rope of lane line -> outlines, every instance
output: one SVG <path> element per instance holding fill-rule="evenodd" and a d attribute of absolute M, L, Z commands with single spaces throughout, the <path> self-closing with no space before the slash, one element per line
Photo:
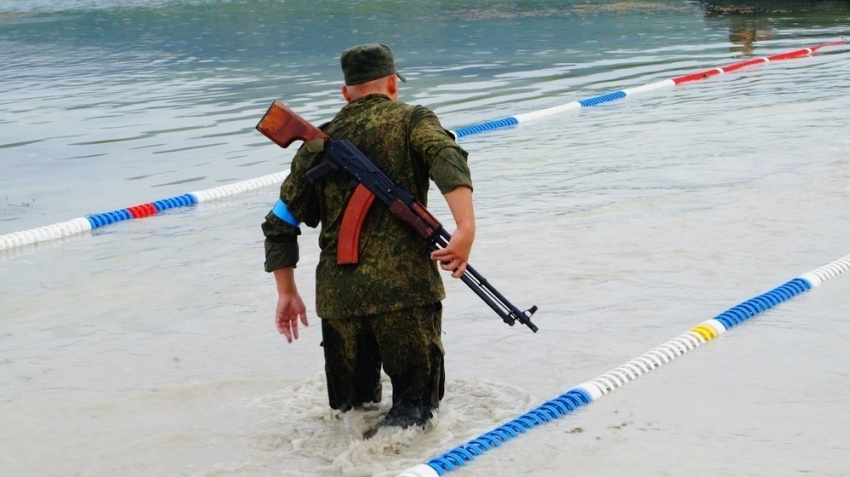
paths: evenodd
<path fill-rule="evenodd" d="M 83 217 L 42 227 L 4 235 L 0 235 L 0 251 L 46 242 L 88 232 L 95 229 L 119 222 L 147 217 L 158 214 L 174 208 L 188 207 L 200 203 L 224 198 L 274 185 L 279 185 L 288 173 L 276 173 L 215 188 L 193 192 L 152 202 Z"/>
<path fill-rule="evenodd" d="M 633 88 L 626 89 L 537 111 L 517 115 L 490 121 L 462 128 L 452 131 L 458 139 L 467 136 L 483 132 L 508 128 L 579 109 L 598 105 L 627 97 L 672 87 L 680 84 L 702 80 L 721 74 L 736 71 L 744 68 L 781 60 L 800 58 L 812 55 L 821 48 L 845 44 L 846 40 L 842 38 L 836 41 L 786 52 L 770 56 L 747 60 L 722 67 L 717 67 Z"/>
<path fill-rule="evenodd" d="M 460 467 L 464 467 L 478 457 L 535 428 L 559 418 L 604 396 L 645 374 L 659 368 L 688 353 L 745 321 L 850 270 L 850 254 L 840 259 L 787 282 L 782 285 L 733 307 L 711 319 L 700 323 L 688 331 L 608 372 L 572 388 L 565 393 L 478 437 L 422 464 L 410 468 L 402 472 L 398 477 L 430 477 L 441 476 Z"/>
<path fill-rule="evenodd" d="M 78 218 L 72 220 L 4 235 L 0 235 L 0 252 L 26 246 L 86 233 L 98 228 L 119 222 L 152 216 L 173 208 L 188 207 L 202 202 L 220 199 L 260 188 L 278 184 L 288 175 L 282 172 L 202 191 L 193 192 L 144 204 Z M 512 127 L 584 107 L 589 107 L 631 96 L 694 81 L 705 79 L 719 74 L 732 72 L 747 67 L 774 61 L 806 57 L 825 47 L 844 44 L 847 40 L 841 40 L 761 58 L 753 59 L 722 67 L 718 67 L 642 86 L 606 94 L 538 111 L 513 116 L 466 127 L 451 131 L 458 139 L 477 133 Z"/>

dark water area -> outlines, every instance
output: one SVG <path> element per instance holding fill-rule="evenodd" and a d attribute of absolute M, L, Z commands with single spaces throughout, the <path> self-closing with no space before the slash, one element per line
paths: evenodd
<path fill-rule="evenodd" d="M 826 11 L 837 12 L 845 12 L 849 9 L 847 0 L 698 0 L 700 7 L 710 14 L 727 14 L 766 13 L 770 14 L 822 12 Z"/>

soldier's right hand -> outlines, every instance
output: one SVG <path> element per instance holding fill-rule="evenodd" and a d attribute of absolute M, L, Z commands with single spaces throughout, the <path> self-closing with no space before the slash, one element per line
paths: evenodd
<path fill-rule="evenodd" d="M 299 319 L 304 326 L 308 326 L 308 321 L 306 311 L 306 307 L 302 299 L 298 293 L 292 294 L 279 294 L 279 298 L 277 303 L 275 320 L 277 329 L 279 333 L 284 335 L 289 343 L 298 338 L 298 323 Z"/>

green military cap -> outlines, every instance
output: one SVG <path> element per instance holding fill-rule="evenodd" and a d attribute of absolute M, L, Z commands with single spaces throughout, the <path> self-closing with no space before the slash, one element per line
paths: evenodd
<path fill-rule="evenodd" d="M 344 51 L 340 59 L 346 86 L 354 86 L 395 74 L 402 80 L 406 82 L 406 78 L 396 71 L 393 54 L 388 46 L 377 43 L 372 43 L 355 46 Z"/>

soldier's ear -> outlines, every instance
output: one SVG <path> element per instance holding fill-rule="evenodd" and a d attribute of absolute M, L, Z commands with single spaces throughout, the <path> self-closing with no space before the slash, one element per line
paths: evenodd
<path fill-rule="evenodd" d="M 346 85 L 343 85 L 341 89 L 342 94 L 347 103 L 352 101 L 352 97 Z"/>
<path fill-rule="evenodd" d="M 388 94 L 393 100 L 397 100 L 398 98 L 399 87 L 398 86 L 398 78 L 396 75 L 388 76 L 387 90 Z"/>

